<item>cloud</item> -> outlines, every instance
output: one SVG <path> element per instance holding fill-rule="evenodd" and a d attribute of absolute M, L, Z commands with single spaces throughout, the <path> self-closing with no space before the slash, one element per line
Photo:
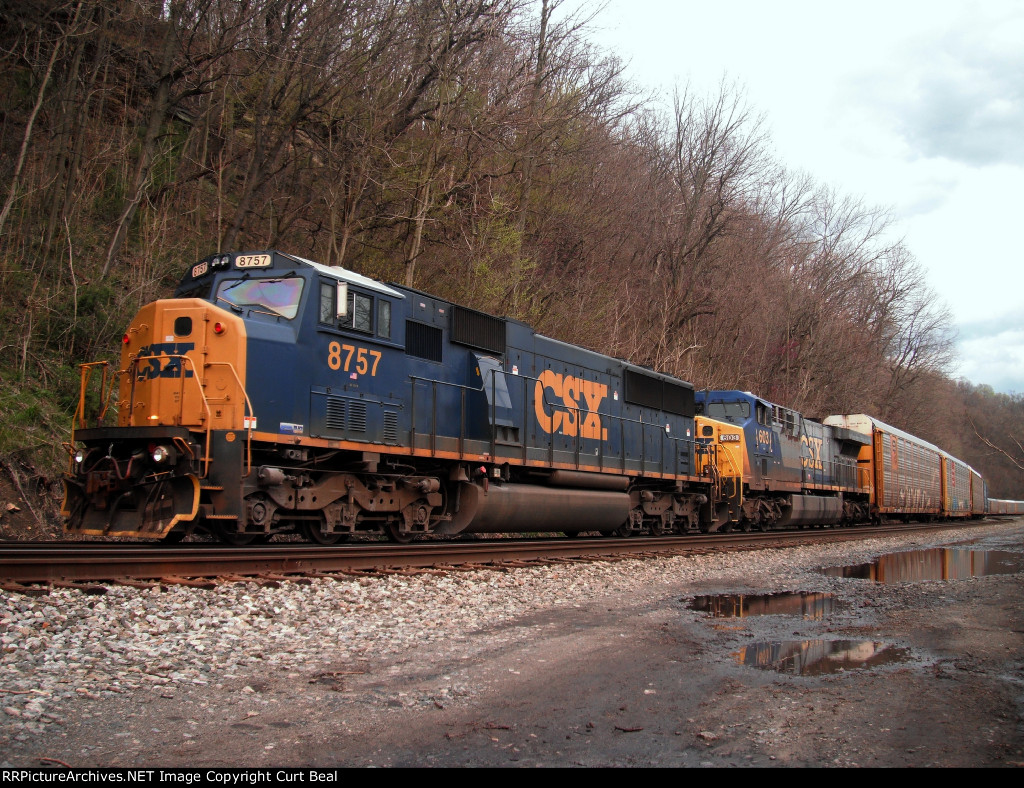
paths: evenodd
<path fill-rule="evenodd" d="M 926 216 L 934 213 L 948 204 L 955 189 L 958 184 L 956 178 L 942 173 L 922 173 L 906 186 L 906 193 L 897 205 L 899 215 L 904 218 L 919 216 Z"/>
<path fill-rule="evenodd" d="M 942 157 L 976 166 L 1004 164 L 1024 165 L 1024 83 L 1024 54 L 997 62 L 961 61 L 959 67 L 936 73 L 922 75 L 917 96 L 905 107 L 900 130 L 910 146 L 928 157 Z"/>
<path fill-rule="evenodd" d="M 1003 393 L 1024 393 L 1024 317 L 1011 317 L 973 322 L 961 325 L 957 348 L 960 361 L 956 374 L 969 380 L 975 384 L 986 384 Z"/>
<path fill-rule="evenodd" d="M 1024 32 L 1024 7 L 1018 3 L 983 3 L 963 6 L 960 13 L 946 18 L 944 29 L 939 33 L 901 41 L 892 59 L 852 78 L 850 85 L 856 92 L 860 109 L 875 114 L 903 139 L 910 154 L 928 158 L 943 158 L 973 166 L 1024 165 Z"/>
<path fill-rule="evenodd" d="M 1020 334 L 1024 337 L 1024 313 L 1016 310 L 981 320 L 964 321 L 958 325 L 960 341 L 990 341 L 1001 336 Z"/>

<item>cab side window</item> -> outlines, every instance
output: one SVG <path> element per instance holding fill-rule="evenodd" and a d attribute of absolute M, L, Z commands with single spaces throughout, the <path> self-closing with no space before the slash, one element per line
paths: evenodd
<path fill-rule="evenodd" d="M 320 286 L 319 313 L 319 323 L 334 324 L 336 319 L 335 296 L 337 289 L 335 285 L 321 281 Z"/>
<path fill-rule="evenodd" d="M 386 339 L 391 339 L 392 321 L 392 305 L 389 301 L 364 293 L 354 291 L 350 284 L 347 289 L 343 283 L 320 281 L 318 319 L 320 323 L 341 329 L 348 329 Z M 344 306 L 346 313 L 342 316 L 338 316 L 338 306 Z"/>
<path fill-rule="evenodd" d="M 366 333 L 372 333 L 373 297 L 355 292 L 349 286 L 347 297 L 347 306 L 346 315 L 338 320 L 338 328 L 347 328 Z"/>

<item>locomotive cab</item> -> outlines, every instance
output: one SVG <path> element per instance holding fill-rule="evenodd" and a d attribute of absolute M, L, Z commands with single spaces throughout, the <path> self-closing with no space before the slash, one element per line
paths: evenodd
<path fill-rule="evenodd" d="M 107 426 L 106 409 L 93 420 L 87 419 L 88 382 L 96 365 L 84 365 L 80 402 L 72 436 L 74 456 L 65 481 L 64 515 L 69 533 L 158 539 L 185 535 L 198 525 L 234 544 L 307 525 L 316 537 L 324 534 L 321 511 L 302 512 L 300 487 L 316 484 L 307 476 L 289 476 L 281 466 L 308 458 L 309 449 L 294 446 L 310 433 L 342 439 L 355 430 L 361 443 L 383 442 L 387 424 L 369 407 L 371 394 L 359 378 L 376 378 L 385 346 L 390 343 L 390 312 L 401 293 L 356 274 L 273 252 L 214 255 L 189 268 L 173 297 L 143 306 L 125 333 L 118 375 L 115 424 Z M 347 400 L 331 394 L 355 391 L 356 405 L 339 415 Z M 278 509 L 300 510 L 284 525 L 273 513 Z"/>

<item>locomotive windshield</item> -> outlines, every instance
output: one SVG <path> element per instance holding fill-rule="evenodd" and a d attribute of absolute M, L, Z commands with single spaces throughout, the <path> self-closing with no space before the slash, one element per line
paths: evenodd
<path fill-rule="evenodd" d="M 221 281 L 215 298 L 237 307 L 257 307 L 258 311 L 292 320 L 296 316 L 304 282 L 300 277 L 281 279 L 238 279 Z"/>
<path fill-rule="evenodd" d="M 741 423 L 750 418 L 750 405 L 748 401 L 730 402 L 713 401 L 706 403 L 705 407 L 707 416 L 735 423 Z"/>

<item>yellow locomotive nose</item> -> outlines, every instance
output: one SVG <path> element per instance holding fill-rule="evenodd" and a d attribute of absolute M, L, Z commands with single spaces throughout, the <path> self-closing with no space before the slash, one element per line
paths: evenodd
<path fill-rule="evenodd" d="M 242 319 L 201 299 L 174 299 L 157 301 L 142 308 L 128 329 L 122 347 L 118 426 L 184 426 L 196 429 L 243 429 L 246 412 L 244 385 L 246 370 L 246 329 Z"/>
<path fill-rule="evenodd" d="M 83 365 L 83 381 L 73 441 L 86 444 L 72 456 L 72 466 L 65 478 L 65 497 L 62 509 L 69 533 L 161 539 L 185 524 L 194 523 L 200 514 L 200 498 L 212 461 L 214 435 L 243 433 L 254 421 L 244 386 L 246 371 L 246 328 L 241 318 L 200 299 L 159 300 L 142 308 L 129 326 L 122 343 L 117 427 L 104 426 L 102 415 L 92 424 L 85 415 L 86 387 L 91 365 Z"/>

